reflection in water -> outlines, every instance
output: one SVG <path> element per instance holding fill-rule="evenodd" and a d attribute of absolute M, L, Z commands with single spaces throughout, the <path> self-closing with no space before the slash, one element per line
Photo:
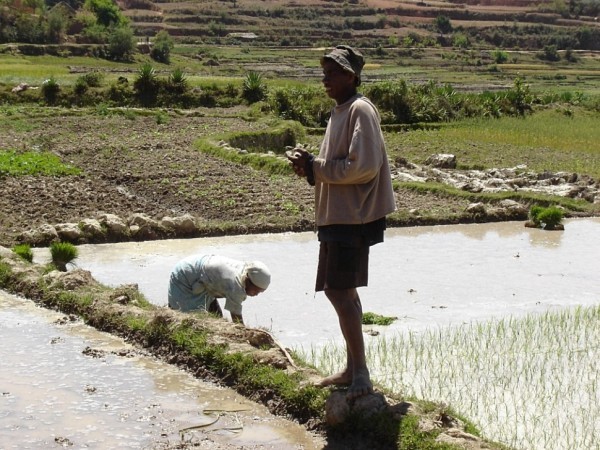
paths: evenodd
<path fill-rule="evenodd" d="M 248 401 L 234 392 L 201 381 L 182 371 L 151 358 L 142 356 L 122 340 L 88 327 L 79 322 L 59 325 L 54 322 L 64 315 L 35 307 L 31 301 L 17 298 L 0 291 L 0 340 L 2 344 L 0 371 L 0 449 L 42 449 L 60 447 L 99 449 L 120 449 L 161 448 L 159 444 L 170 444 L 170 448 L 181 442 L 180 429 L 216 422 L 209 427 L 187 432 L 185 438 L 190 442 L 201 441 L 213 448 L 253 448 L 259 434 L 263 441 L 282 449 L 317 448 L 312 437 L 301 427 L 271 416 L 264 407 Z M 240 430 L 235 433 L 222 431 L 235 428 Z"/>
<path fill-rule="evenodd" d="M 369 287 L 360 289 L 364 310 L 400 318 L 392 325 L 380 330 L 383 334 L 397 331 L 420 330 L 434 326 L 456 324 L 502 316 L 541 312 L 549 309 L 597 303 L 600 290 L 596 257 L 600 248 L 600 219 L 565 220 L 565 231 L 548 231 L 526 228 L 522 222 L 403 228 L 388 229 L 385 243 L 372 247 Z M 245 302 L 244 315 L 247 325 L 270 329 L 282 343 L 289 346 L 319 344 L 340 339 L 335 313 L 323 293 L 313 293 L 318 247 L 314 233 L 287 233 L 228 237 L 80 246 L 79 267 L 90 270 L 95 278 L 110 286 L 136 282 L 149 300 L 158 305 L 165 305 L 168 277 L 171 269 L 180 259 L 190 254 L 215 252 L 238 259 L 257 259 L 265 262 L 273 272 L 272 284 L 266 292 Z M 47 257 L 48 249 L 35 249 L 35 261 L 40 262 Z"/>

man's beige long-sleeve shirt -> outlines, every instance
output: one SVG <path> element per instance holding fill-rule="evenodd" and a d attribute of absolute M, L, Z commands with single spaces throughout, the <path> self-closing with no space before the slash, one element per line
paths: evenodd
<path fill-rule="evenodd" d="M 357 94 L 346 102 L 334 108 L 318 156 L 313 162 L 313 169 L 315 180 L 315 212 L 317 226 L 337 224 L 364 224 L 380 219 L 395 210 L 395 203 L 388 160 L 380 124 L 380 116 L 375 106 L 364 96 Z"/>

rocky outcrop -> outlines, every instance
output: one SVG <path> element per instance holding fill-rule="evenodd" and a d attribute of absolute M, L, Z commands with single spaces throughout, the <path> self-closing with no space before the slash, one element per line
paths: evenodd
<path fill-rule="evenodd" d="M 590 177 L 568 172 L 551 172 L 547 171 L 540 173 L 527 170 L 527 165 L 520 165 L 510 168 L 495 168 L 484 170 L 466 170 L 456 169 L 458 162 L 455 156 L 450 154 L 436 154 L 429 157 L 424 165 L 418 165 L 402 160 L 396 161 L 392 170 L 394 179 L 409 182 L 436 182 L 448 185 L 465 191 L 477 193 L 518 192 L 534 192 L 557 196 L 586 200 L 591 203 L 600 203 L 600 183 Z"/>
<path fill-rule="evenodd" d="M 40 227 L 22 232 L 18 237 L 19 242 L 27 243 L 33 246 L 47 246 L 54 242 L 69 242 L 75 244 L 129 241 L 134 240 L 151 240 L 167 238 L 192 236 L 199 228 L 197 224 L 197 219 L 188 214 L 175 217 L 165 217 L 160 220 L 154 219 L 144 214 L 136 213 L 125 219 L 113 214 L 102 214 L 95 218 L 87 218 L 77 223 L 44 224 Z"/>

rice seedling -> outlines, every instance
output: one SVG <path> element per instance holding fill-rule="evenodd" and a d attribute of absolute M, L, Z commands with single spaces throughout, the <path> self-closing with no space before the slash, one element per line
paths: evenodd
<path fill-rule="evenodd" d="M 386 133 L 386 140 L 391 157 L 399 155 L 413 162 L 421 164 L 433 153 L 451 153 L 456 155 L 459 167 L 466 168 L 514 167 L 524 163 L 530 170 L 540 171 L 571 171 L 596 177 L 600 176 L 600 160 L 598 156 L 600 136 L 600 129 L 597 125 L 598 115 L 574 109 L 574 117 L 570 118 L 555 110 L 541 111 L 524 118 L 508 117 L 492 120 L 464 120 L 436 129 L 415 130 L 404 133 Z"/>
<path fill-rule="evenodd" d="M 511 447 L 536 450 L 588 449 L 597 448 L 600 443 L 596 428 L 600 418 L 600 392 L 597 374 L 600 369 L 600 330 L 597 325 L 600 318 L 600 306 L 576 308 L 517 318 L 511 317 L 457 327 L 429 329 L 422 333 L 406 332 L 371 340 L 367 346 L 367 356 L 375 383 L 405 397 L 416 397 L 445 403 L 462 412 L 484 430 L 487 438 L 502 442 Z M 332 373 L 344 366 L 346 349 L 331 343 L 321 348 L 295 351 L 309 363 L 325 373 Z"/>
<path fill-rule="evenodd" d="M 60 271 L 66 272 L 67 270 L 66 265 L 73 262 L 78 256 L 78 251 L 77 247 L 70 243 L 66 242 L 56 242 L 51 244 L 50 249 L 52 264 Z"/>
<path fill-rule="evenodd" d="M 32 262 L 33 260 L 33 253 L 29 244 L 19 244 L 12 247 L 12 251 L 28 262 Z"/>
<path fill-rule="evenodd" d="M 62 163 L 59 157 L 51 153 L 32 151 L 18 153 L 12 150 L 4 151 L 0 148 L 0 175 L 16 176 L 35 175 L 45 175 L 56 176 L 75 175 L 80 173 L 79 169 Z"/>

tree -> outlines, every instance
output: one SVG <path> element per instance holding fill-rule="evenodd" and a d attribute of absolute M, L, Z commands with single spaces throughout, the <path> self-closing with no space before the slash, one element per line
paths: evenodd
<path fill-rule="evenodd" d="M 115 26 L 123 24 L 127 21 L 125 19 L 122 15 L 117 5 L 111 0 L 86 0 L 85 7 L 90 10 L 96 15 L 97 23 L 106 27 Z"/>
<path fill-rule="evenodd" d="M 450 20 L 447 16 L 443 15 L 440 15 L 436 17 L 434 24 L 436 28 L 440 33 L 442 36 L 452 31 L 453 28 L 451 24 Z"/>
<path fill-rule="evenodd" d="M 55 8 L 49 12 L 47 16 L 46 33 L 47 42 L 60 43 L 65 35 L 69 23 L 69 19 L 64 13 L 61 9 Z"/>
<path fill-rule="evenodd" d="M 122 26 L 113 28 L 108 37 L 108 51 L 111 58 L 120 61 L 125 61 L 130 59 L 134 51 L 135 47 L 133 32 L 129 26 Z"/>
<path fill-rule="evenodd" d="M 150 55 L 152 59 L 166 64 L 170 64 L 170 53 L 174 46 L 173 41 L 167 31 L 161 30 L 156 34 L 153 45 Z"/>

